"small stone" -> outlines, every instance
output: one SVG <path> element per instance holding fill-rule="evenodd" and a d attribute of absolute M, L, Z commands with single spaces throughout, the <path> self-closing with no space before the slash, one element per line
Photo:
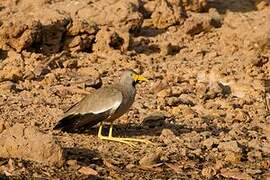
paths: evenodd
<path fill-rule="evenodd" d="M 196 149 L 192 151 L 191 150 L 191 154 L 198 156 L 198 157 L 201 156 L 202 152 L 203 151 L 199 148 Z"/>
<path fill-rule="evenodd" d="M 65 60 L 67 61 L 63 62 L 63 66 L 66 68 L 77 68 L 78 63 L 76 59 L 71 59 L 69 60 Z"/>
<path fill-rule="evenodd" d="M 54 165 L 59 167 L 63 165 L 63 151 L 60 145 L 56 141 L 53 136 L 49 134 L 45 134 L 37 129 L 36 127 L 32 126 L 27 126 L 18 123 L 13 126 L 9 128 L 4 130 L 0 135 L 0 156 L 6 158 L 20 158 L 28 160 L 31 160 L 49 165 Z"/>
<path fill-rule="evenodd" d="M 239 163 L 241 160 L 241 154 L 239 153 L 237 153 L 229 151 L 226 153 L 225 160 L 226 161 L 232 163 Z"/>
<path fill-rule="evenodd" d="M 172 130 L 168 129 L 163 129 L 159 138 L 161 141 L 168 145 L 176 141 L 176 137 Z"/>
<path fill-rule="evenodd" d="M 226 142 L 221 142 L 218 147 L 219 150 L 224 151 L 240 152 L 241 152 L 241 149 L 238 145 L 236 141 L 230 141 Z"/>
<path fill-rule="evenodd" d="M 266 0 L 255 0 L 255 2 L 257 10 L 262 10 L 267 8 L 268 6 L 269 8 L 270 2 L 269 0 L 268 1 Z"/>
<path fill-rule="evenodd" d="M 86 166 L 82 167 L 77 171 L 80 172 L 81 174 L 90 175 L 97 176 L 98 174 L 99 173 L 95 170 L 89 167 L 84 167 Z"/>
<path fill-rule="evenodd" d="M 10 159 L 8 161 L 8 168 L 10 172 L 13 172 L 15 168 L 14 160 Z"/>
<path fill-rule="evenodd" d="M 173 1 L 159 0 L 161 1 L 156 1 L 157 3 L 151 15 L 151 19 L 153 24 L 155 28 L 164 29 L 165 29 L 175 24 L 182 22 L 184 18 L 183 19 L 183 15 L 185 12 L 184 8 L 180 5 L 179 1 Z"/>
<path fill-rule="evenodd" d="M 43 85 L 52 86 L 55 81 L 56 81 L 56 77 L 54 73 L 48 73 L 48 75 L 47 73 L 42 81 L 42 83 Z"/>
<path fill-rule="evenodd" d="M 206 167 L 202 169 L 202 175 L 206 177 L 206 178 L 210 178 L 214 176 L 215 174 L 216 176 L 216 170 L 212 167 Z"/>
<path fill-rule="evenodd" d="M 270 143 L 263 143 L 262 148 L 261 147 L 262 152 L 266 154 L 270 154 Z"/>
<path fill-rule="evenodd" d="M 172 56 L 177 54 L 178 52 L 179 54 L 180 48 L 181 50 L 180 46 L 171 44 L 172 43 L 165 43 L 161 45 L 161 54 L 165 56 L 168 55 L 172 55 Z"/>
<path fill-rule="evenodd" d="M 118 33 L 114 32 L 114 34 L 113 32 L 110 38 L 109 46 L 114 49 L 120 49 L 124 42 L 124 40 Z"/>
<path fill-rule="evenodd" d="M 210 8 L 212 9 L 209 9 L 210 20 L 209 24 L 214 27 L 216 28 L 220 28 L 222 26 L 223 22 L 222 17 L 219 13 L 215 8 Z"/>
<path fill-rule="evenodd" d="M 96 24 L 92 22 L 87 21 L 83 19 L 77 18 L 78 19 L 73 19 L 73 21 L 68 28 L 68 33 L 71 37 L 72 36 L 78 37 L 75 35 L 79 35 L 83 33 L 81 32 L 88 34 L 92 34 L 96 33 L 96 32 L 98 29 Z"/>
<path fill-rule="evenodd" d="M 10 81 L 3 81 L 5 82 L 1 82 L 0 85 L 0 89 L 2 92 L 5 91 L 9 92 L 16 89 L 16 84 Z"/>
<path fill-rule="evenodd" d="M 33 72 L 33 73 L 36 78 L 40 78 L 40 77 L 49 73 L 50 72 L 52 71 L 47 67 L 47 66 L 43 64 L 41 64 L 37 65 L 37 66 Z M 30 76 L 32 76 L 31 74 Z"/>
<path fill-rule="evenodd" d="M 259 140 L 255 139 L 253 139 L 248 142 L 248 147 L 258 149 L 260 149 L 260 144 Z"/>
<path fill-rule="evenodd" d="M 99 75 L 98 71 L 94 68 L 92 67 L 82 67 L 84 68 L 79 68 L 78 70 L 78 74 L 82 76 L 83 76 L 98 77 Z"/>
<path fill-rule="evenodd" d="M 185 94 L 181 94 L 179 98 L 182 105 L 183 104 L 191 106 L 194 106 L 196 104 L 194 100 L 194 97 L 190 96 L 192 95 Z"/>
<path fill-rule="evenodd" d="M 181 100 L 177 97 L 169 97 L 166 102 L 166 105 L 171 106 L 176 106 L 180 104 L 181 102 Z"/>
<path fill-rule="evenodd" d="M 198 114 L 198 113 L 189 107 L 185 105 L 180 105 L 172 107 L 167 111 L 169 112 L 171 116 L 184 116 L 188 119 L 196 117 Z"/>
<path fill-rule="evenodd" d="M 17 82 L 18 80 L 22 79 L 23 75 L 22 69 L 20 67 L 12 66 L 8 66 L 8 67 L 3 69 L 3 70 L 0 71 L 0 81 L 1 79 L 4 80 L 8 80 L 13 82 Z"/>
<path fill-rule="evenodd" d="M 164 124 L 166 117 L 163 113 L 159 112 L 154 112 L 150 114 L 145 117 L 142 123 L 144 126 L 148 126 L 149 128 L 153 128 L 158 126 L 162 126 Z"/>
<path fill-rule="evenodd" d="M 269 169 L 270 167 L 270 160 L 267 159 L 260 162 L 260 167 L 265 169 Z"/>
<path fill-rule="evenodd" d="M 262 153 L 259 151 L 253 150 L 247 153 L 247 159 L 251 162 L 255 162 L 259 160 L 262 160 Z"/>
<path fill-rule="evenodd" d="M 202 143 L 203 145 L 207 147 L 207 149 L 211 149 L 214 144 L 218 144 L 219 140 L 217 138 L 213 138 L 211 137 L 207 139 L 205 139 Z"/>
<path fill-rule="evenodd" d="M 155 164 L 159 161 L 161 156 L 161 151 L 162 153 L 161 149 L 157 149 L 155 152 L 147 154 L 139 161 L 139 164 L 142 166 L 150 166 Z"/>
<path fill-rule="evenodd" d="M 100 77 L 96 78 L 98 77 L 94 77 L 91 81 L 85 83 L 85 87 L 91 87 L 97 89 L 101 87 L 103 83 L 102 84 L 102 79 Z"/>
<path fill-rule="evenodd" d="M 246 169 L 246 173 L 254 175 L 257 174 L 261 174 L 262 172 L 263 171 L 259 169 L 253 170 L 255 169 Z"/>
<path fill-rule="evenodd" d="M 25 71 L 24 74 L 23 78 L 26 80 L 31 80 L 35 78 L 35 73 L 32 71 Z"/>
<path fill-rule="evenodd" d="M 205 95 L 207 91 L 207 87 L 206 84 L 202 83 L 197 83 L 196 86 L 196 94 L 200 97 L 198 98 L 203 98 Z"/>
<path fill-rule="evenodd" d="M 24 166 L 25 165 L 21 162 L 19 162 L 18 165 L 18 167 L 23 168 Z"/>
<path fill-rule="evenodd" d="M 162 90 L 157 93 L 157 97 L 159 98 L 163 98 L 168 97 L 171 95 L 171 89 L 164 89 Z"/>
<path fill-rule="evenodd" d="M 77 47 L 79 50 L 79 48 L 81 41 L 81 37 L 79 36 L 74 36 L 76 37 L 71 37 L 67 39 L 65 43 L 69 45 L 67 45 L 69 49 L 70 48 L 74 50 L 73 51 L 75 50 L 73 48 Z"/>
<path fill-rule="evenodd" d="M 126 169 L 131 169 L 135 167 L 135 165 L 133 164 L 128 164 L 127 166 L 126 164 Z"/>
<path fill-rule="evenodd" d="M 264 176 L 263 176 L 265 180 L 270 180 L 270 172 L 264 173 Z"/>
<path fill-rule="evenodd" d="M 225 166 L 225 162 L 222 160 L 217 160 L 214 166 L 215 169 L 218 170 L 219 170 Z"/>
<path fill-rule="evenodd" d="M 155 94 L 158 93 L 163 90 L 167 88 L 168 86 L 168 82 L 167 81 L 163 79 L 162 81 L 159 81 L 152 84 L 151 91 L 152 92 Z M 149 74 L 148 76 L 150 76 Z"/>
<path fill-rule="evenodd" d="M 6 128 L 5 123 L 6 123 L 2 118 L 0 121 L 0 133 L 2 133 Z"/>
<path fill-rule="evenodd" d="M 251 176 L 244 172 L 242 172 L 238 169 L 237 168 L 233 169 L 227 169 L 223 168 L 225 169 L 221 169 L 221 176 L 226 177 L 224 178 L 229 178 L 241 180 L 252 180 L 253 178 Z"/>
<path fill-rule="evenodd" d="M 226 96 L 232 93 L 231 87 L 228 85 L 224 84 L 220 82 L 218 82 L 219 87 L 223 90 L 221 92 L 223 96 Z"/>
<path fill-rule="evenodd" d="M 3 177 L 9 176 L 13 176 L 13 173 L 15 169 L 14 162 L 12 159 L 9 159 L 7 165 L 4 165 L 0 166 L 0 178 L 0 180 L 2 176 L 1 176 L 2 174 L 6 175 Z M 4 179 L 6 179 L 5 177 Z"/>
<path fill-rule="evenodd" d="M 185 1 L 181 1 L 183 2 L 183 6 L 185 7 L 185 10 L 196 12 L 201 12 L 207 9 L 207 5 L 211 2 L 207 0 L 191 0 L 193 1 L 183 0 Z"/>
<path fill-rule="evenodd" d="M 173 107 L 169 109 L 169 113 L 170 112 L 172 116 L 180 116 L 178 115 L 182 114 L 182 110 L 181 112 L 182 108 L 178 106 L 174 107 Z"/>
<path fill-rule="evenodd" d="M 196 79 L 198 83 L 197 84 L 205 85 L 205 84 L 209 83 L 208 77 L 207 73 L 203 72 L 204 71 L 199 71 L 197 74 Z"/>
<path fill-rule="evenodd" d="M 77 161 L 78 160 L 69 160 L 65 163 L 71 167 L 75 167 L 78 166 Z"/>

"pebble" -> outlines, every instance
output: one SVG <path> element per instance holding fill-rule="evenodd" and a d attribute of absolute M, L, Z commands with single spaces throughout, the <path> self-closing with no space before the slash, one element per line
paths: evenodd
<path fill-rule="evenodd" d="M 91 87 L 97 89 L 101 87 L 103 83 L 102 84 L 102 79 L 100 77 L 96 78 L 97 77 L 94 78 L 90 81 L 85 83 L 85 87 Z"/>
<path fill-rule="evenodd" d="M 150 114 L 145 117 L 142 123 L 145 126 L 149 126 L 147 127 L 151 128 L 159 126 L 162 126 L 164 124 L 166 117 L 162 112 L 154 112 Z"/>
<path fill-rule="evenodd" d="M 83 166 L 85 167 L 81 167 L 78 171 L 79 172 L 82 174 L 89 175 L 97 176 L 98 174 L 99 173 L 95 170 L 89 167 Z"/>
<path fill-rule="evenodd" d="M 77 68 L 78 64 L 78 63 L 76 59 L 72 59 L 68 60 L 67 59 L 64 63 L 63 61 L 63 66 L 66 68 Z"/>
<path fill-rule="evenodd" d="M 70 159 L 72 160 L 69 160 L 65 163 L 68 165 L 73 168 L 74 167 L 78 167 L 78 165 L 77 160 L 76 160 Z"/>
<path fill-rule="evenodd" d="M 172 143 L 176 141 L 176 137 L 173 131 L 169 129 L 163 129 L 160 136 L 159 137 L 159 138 L 164 144 L 169 145 Z"/>
<path fill-rule="evenodd" d="M 259 151 L 253 150 L 247 153 L 247 159 L 251 162 L 255 162 L 259 160 L 262 160 L 262 156 L 263 157 L 261 152 Z"/>
<path fill-rule="evenodd" d="M 11 90 L 15 90 L 16 88 L 16 84 L 10 81 L 4 81 L 0 83 L 0 89 L 3 93 L 3 91 L 7 91 L 10 92 Z"/>
<path fill-rule="evenodd" d="M 162 151 L 161 149 L 158 149 L 154 152 L 152 152 L 145 155 L 139 162 L 140 165 L 143 166 L 150 166 L 156 164 L 160 159 Z"/>
<path fill-rule="evenodd" d="M 211 137 L 207 139 L 205 139 L 202 143 L 203 145 L 207 147 L 207 149 L 212 149 L 212 147 L 214 144 L 218 144 L 219 140 L 217 138 L 213 138 Z"/>
<path fill-rule="evenodd" d="M 203 168 L 202 171 L 202 175 L 206 177 L 206 178 L 210 178 L 214 176 L 215 174 L 216 176 L 216 170 L 212 167 L 208 167 L 210 166 Z"/>
<path fill-rule="evenodd" d="M 164 89 L 158 92 L 157 95 L 158 98 L 163 98 L 168 97 L 172 94 L 171 89 L 167 89 L 169 88 L 165 89 Z"/>
<path fill-rule="evenodd" d="M 5 128 L 4 124 L 4 120 L 0 120 L 0 133 L 2 133 Z"/>
<path fill-rule="evenodd" d="M 185 94 L 181 94 L 179 98 L 180 98 L 181 105 L 182 104 L 189 105 L 190 106 L 194 106 L 196 104 L 194 100 L 194 97 L 190 96 L 192 95 Z"/>
<path fill-rule="evenodd" d="M 4 69 L 0 71 L 0 78 L 1 82 L 3 80 L 9 80 L 15 82 L 16 82 L 21 79 L 22 79 L 23 75 L 23 72 L 21 68 L 19 67 L 13 66 L 9 66 L 9 67 Z"/>
<path fill-rule="evenodd" d="M 151 92 L 155 93 L 154 94 L 158 93 L 163 90 L 167 88 L 169 86 L 167 81 L 165 80 L 162 80 L 158 81 L 154 83 L 153 84 L 151 88 Z"/>
<path fill-rule="evenodd" d="M 244 172 L 241 172 L 238 168 L 232 169 L 227 169 L 223 168 L 225 169 L 221 169 L 221 176 L 226 177 L 224 178 L 229 178 L 241 180 L 252 180 L 253 178 L 251 176 Z"/>
<path fill-rule="evenodd" d="M 126 164 L 126 169 L 132 169 L 136 166 L 133 164 L 128 164 L 127 166 Z"/>
<path fill-rule="evenodd" d="M 239 163 L 241 160 L 241 154 L 239 153 L 237 153 L 229 151 L 225 153 L 227 154 L 226 155 L 224 160 L 231 163 Z"/>
<path fill-rule="evenodd" d="M 21 123 L 16 123 L 16 124 L 3 131 L 0 135 L 0 156 L 4 158 L 8 157 L 34 161 L 47 165 L 61 167 L 63 164 L 63 150 L 59 143 L 55 139 L 55 137 L 50 134 L 47 134 L 41 131 L 35 126 L 28 126 Z"/>
<path fill-rule="evenodd" d="M 222 151 L 228 151 L 237 152 L 241 152 L 241 149 L 238 145 L 236 141 L 229 141 L 227 142 L 223 142 L 219 143 L 218 149 Z"/>

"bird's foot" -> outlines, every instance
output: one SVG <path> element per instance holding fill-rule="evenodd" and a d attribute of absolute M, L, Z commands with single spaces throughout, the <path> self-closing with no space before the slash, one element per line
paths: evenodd
<path fill-rule="evenodd" d="M 118 138 L 125 141 L 129 141 L 128 142 L 130 141 L 139 142 L 147 144 L 155 144 L 150 141 L 146 139 L 142 139 L 130 138 Z"/>
<path fill-rule="evenodd" d="M 127 144 L 132 147 L 136 146 L 135 145 L 133 142 L 140 142 L 148 144 L 155 144 L 150 141 L 145 139 L 128 138 L 115 137 L 103 136 L 99 136 L 100 139 L 105 140 L 114 141 Z M 134 141 L 132 142 L 131 142 L 129 141 Z"/>
<path fill-rule="evenodd" d="M 112 137 L 104 136 L 100 136 L 98 137 L 102 140 L 106 140 L 118 142 L 122 143 L 127 144 L 132 147 L 135 147 L 135 144 L 131 142 L 121 139 L 123 138 Z"/>
<path fill-rule="evenodd" d="M 112 131 L 113 127 L 112 122 L 109 130 L 109 135 L 107 136 L 103 136 L 101 132 L 102 132 L 102 122 L 99 128 L 98 134 L 98 138 L 100 138 L 102 140 L 106 140 L 119 142 L 127 144 L 130 146 L 134 147 L 136 145 L 133 142 L 140 142 L 148 144 L 150 144 L 154 145 L 155 144 L 149 141 L 150 140 L 143 139 L 129 138 L 113 137 L 112 135 Z M 129 141 L 134 141 L 132 142 L 131 142 Z"/>

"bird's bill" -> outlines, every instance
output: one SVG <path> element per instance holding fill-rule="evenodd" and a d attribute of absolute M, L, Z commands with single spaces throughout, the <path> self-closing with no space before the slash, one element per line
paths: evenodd
<path fill-rule="evenodd" d="M 134 75 L 132 76 L 135 81 L 147 81 L 149 80 L 141 75 L 132 74 Z"/>

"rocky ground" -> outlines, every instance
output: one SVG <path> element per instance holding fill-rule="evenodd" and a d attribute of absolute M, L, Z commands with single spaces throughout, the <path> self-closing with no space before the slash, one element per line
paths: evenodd
<path fill-rule="evenodd" d="M 269 114 L 270 98 L 270 9 L 268 0 L 109 0 L 1 0 L 0 5 L 0 164 L 0 179 L 210 179 L 270 179 L 270 118 Z M 150 81 L 139 85 L 136 100 L 129 113 L 115 122 L 114 135 L 149 139 L 155 144 L 138 144 L 134 147 L 114 142 L 102 141 L 97 138 L 97 128 L 93 127 L 74 133 L 65 133 L 52 130 L 66 109 L 102 85 L 112 83 L 125 68 L 131 68 L 147 77 Z"/>

